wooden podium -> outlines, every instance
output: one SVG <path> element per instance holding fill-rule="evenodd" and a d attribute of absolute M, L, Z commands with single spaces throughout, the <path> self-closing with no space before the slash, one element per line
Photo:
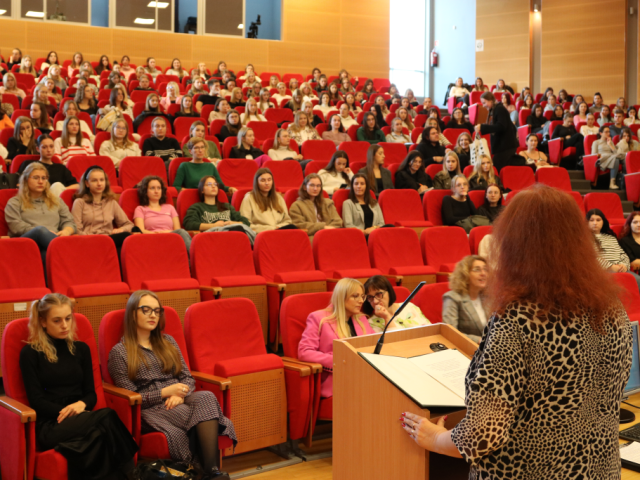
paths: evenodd
<path fill-rule="evenodd" d="M 405 479 L 418 480 L 429 479 L 430 471 L 432 479 L 468 479 L 469 466 L 462 460 L 431 453 L 419 447 L 400 426 L 399 418 L 402 412 L 408 411 L 428 418 L 440 417 L 445 413 L 449 415 L 446 426 L 450 430 L 464 417 L 466 410 L 455 409 L 431 413 L 428 409 L 423 409 L 358 355 L 358 352 L 372 353 L 381 334 L 334 340 L 333 419 L 333 480 L 368 480 Z M 428 345 L 437 342 L 458 350 L 470 359 L 478 346 L 450 325 L 435 324 L 411 329 L 387 332 L 381 354 L 403 357 L 412 357 L 433 352 Z"/>

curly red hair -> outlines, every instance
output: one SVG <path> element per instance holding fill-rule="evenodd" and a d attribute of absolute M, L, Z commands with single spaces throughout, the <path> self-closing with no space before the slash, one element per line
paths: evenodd
<path fill-rule="evenodd" d="M 603 269 L 598 262 L 593 237 L 574 199 L 566 193 L 544 185 L 536 184 L 513 198 L 495 222 L 493 228 L 492 263 L 495 268 L 487 287 L 488 296 L 495 311 L 502 314 L 510 302 L 527 301 L 537 303 L 546 311 L 559 310 L 564 318 L 573 313 L 578 314 L 592 311 L 592 324 L 596 330 L 604 332 L 604 313 L 617 303 L 620 290 L 612 275 Z"/>

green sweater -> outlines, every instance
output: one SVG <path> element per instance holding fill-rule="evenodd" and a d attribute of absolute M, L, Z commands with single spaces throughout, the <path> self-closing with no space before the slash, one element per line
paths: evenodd
<path fill-rule="evenodd" d="M 380 142 L 385 142 L 386 138 L 382 130 L 378 129 L 374 132 L 374 139 L 370 139 L 366 138 L 365 134 L 364 127 L 360 127 L 357 131 L 357 141 L 365 141 L 371 144 L 376 144 Z"/>
<path fill-rule="evenodd" d="M 224 185 L 214 164 L 213 163 L 205 162 L 200 164 L 188 162 L 184 162 L 179 166 L 173 186 L 180 190 L 183 188 L 197 188 L 200 180 L 206 176 L 214 176 L 219 188 L 228 193 L 228 187 Z"/>
<path fill-rule="evenodd" d="M 216 145 L 213 141 L 207 140 L 207 153 L 206 158 L 210 158 L 222 159 L 221 155 Z M 187 144 L 185 144 L 182 149 L 184 157 L 192 157 L 191 153 L 187 147 Z"/>
<path fill-rule="evenodd" d="M 226 203 L 227 210 L 220 212 L 216 205 L 205 204 L 204 202 L 196 203 L 189 207 L 183 221 L 183 226 L 186 230 L 195 231 L 199 231 L 201 223 L 212 224 L 220 220 L 227 221 L 241 222 L 247 226 L 250 226 L 250 222 L 233 208 L 230 204 Z"/>

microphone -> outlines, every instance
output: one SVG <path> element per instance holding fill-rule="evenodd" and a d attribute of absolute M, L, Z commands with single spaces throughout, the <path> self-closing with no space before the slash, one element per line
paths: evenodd
<path fill-rule="evenodd" d="M 412 299 L 416 294 L 426 283 L 425 281 L 420 282 L 409 296 L 396 311 L 389 321 L 386 324 L 381 336 L 376 345 L 374 352 L 374 354 L 380 354 L 384 341 L 387 328 L 396 317 Z"/>

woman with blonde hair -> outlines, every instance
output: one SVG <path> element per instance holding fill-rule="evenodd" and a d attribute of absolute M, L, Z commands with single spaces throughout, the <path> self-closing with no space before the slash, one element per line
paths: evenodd
<path fill-rule="evenodd" d="M 403 123 L 404 123 L 400 117 L 395 117 L 391 123 L 391 132 L 385 136 L 385 141 L 389 143 L 398 143 L 402 144 L 411 143 L 411 137 L 404 133 L 404 128 Z"/>
<path fill-rule="evenodd" d="M 310 125 L 310 121 L 306 113 L 302 111 L 297 111 L 294 116 L 294 122 L 288 126 L 288 130 L 291 137 L 301 146 L 304 141 L 309 140 L 321 140 L 320 136 L 314 127 Z"/>
<path fill-rule="evenodd" d="M 188 93 L 193 96 L 200 94 L 203 95 L 208 95 L 209 91 L 206 87 L 204 78 L 200 76 L 194 71 L 192 86 Z"/>
<path fill-rule="evenodd" d="M 97 103 L 95 97 L 95 93 L 92 85 L 88 84 L 83 87 L 77 89 L 75 97 L 75 101 L 80 111 L 86 113 L 90 115 L 95 115 L 98 110 Z"/>
<path fill-rule="evenodd" d="M 186 463 L 195 463 L 203 468 L 207 479 L 229 479 L 227 474 L 219 471 L 218 436 L 225 435 L 232 439 L 235 447 L 237 440 L 232 422 L 225 417 L 214 394 L 207 391 L 196 391 L 196 384 L 182 355 L 180 348 L 174 338 L 163 332 L 165 328 L 165 312 L 157 295 L 151 291 L 139 290 L 131 295 L 126 305 L 123 326 L 124 333 L 121 341 L 115 345 L 109 354 L 108 369 L 117 386 L 140 393 L 142 397 L 141 417 L 145 429 L 163 433 L 167 440 L 171 459 Z"/>
<path fill-rule="evenodd" d="M 337 282 L 331 298 L 330 304 L 324 309 L 311 313 L 307 319 L 307 323 L 298 346 L 298 359 L 307 362 L 319 363 L 323 366 L 320 397 L 328 398 L 333 396 L 333 340 L 371 334 L 375 333 L 362 311 L 362 307 L 366 298 L 363 284 L 357 280 L 349 278 L 345 278 Z"/>
<path fill-rule="evenodd" d="M 471 255 L 464 258 L 457 263 L 453 272 L 449 279 L 450 291 L 443 295 L 442 320 L 462 332 L 474 342 L 479 343 L 488 320 L 487 301 L 483 294 L 488 281 L 488 266 L 485 258 L 475 255 Z"/>
<path fill-rule="evenodd" d="M 180 93 L 180 87 L 176 82 L 172 81 L 167 84 L 165 94 L 162 98 L 160 103 L 163 108 L 167 110 L 171 104 L 180 103 L 182 96 Z"/>
<path fill-rule="evenodd" d="M 170 123 L 171 121 L 170 117 L 166 114 L 165 114 L 160 106 L 160 97 L 154 91 L 147 96 L 145 103 L 145 109 L 135 118 L 133 122 L 133 126 L 136 131 L 145 120 L 150 117 L 163 117 L 166 121 Z"/>
<path fill-rule="evenodd" d="M 129 156 L 138 157 L 143 155 L 137 143 L 131 140 L 128 123 L 121 118 L 113 122 L 111 129 L 111 138 L 105 141 L 101 144 L 99 154 L 102 156 L 107 156 L 112 159 L 115 167 L 118 168 L 122 160 Z"/>
<path fill-rule="evenodd" d="M 75 70 L 79 70 L 83 62 L 83 57 L 82 53 L 78 52 L 76 52 L 73 56 L 71 62 L 68 67 L 68 71 L 67 76 L 69 78 L 73 78 L 74 76 L 74 72 Z"/>
<path fill-rule="evenodd" d="M 46 77 L 42 79 L 40 83 L 42 83 L 47 79 L 51 79 L 56 87 L 63 91 L 68 87 L 67 82 L 61 76 L 61 67 L 58 65 L 52 65 L 48 70 Z"/>
<path fill-rule="evenodd" d="M 266 118 L 259 112 L 258 108 L 258 104 L 256 100 L 252 97 L 246 101 L 245 106 L 245 112 L 241 114 L 241 122 L 244 127 L 247 123 L 251 121 L 266 121 Z"/>
<path fill-rule="evenodd" d="M 18 83 L 14 74 L 10 72 L 6 72 L 3 77 L 3 84 L 0 88 L 0 94 L 12 94 L 18 96 L 22 101 L 26 97 L 26 93 L 18 87 Z"/>
<path fill-rule="evenodd" d="M 156 68 L 156 62 L 155 58 L 149 56 L 146 60 L 145 71 L 146 73 L 155 79 L 158 75 L 162 74 L 162 71 Z"/>
<path fill-rule="evenodd" d="M 283 129 L 278 129 L 275 135 L 272 147 L 267 154 L 270 159 L 275 160 L 295 160 L 299 161 L 304 158 L 302 155 L 297 153 L 291 148 L 290 143 L 291 138 L 287 130 Z"/>
<path fill-rule="evenodd" d="M 46 86 L 46 91 L 48 96 L 54 98 L 57 104 L 61 102 L 63 97 L 61 93 L 58 93 L 57 88 L 53 80 L 49 78 L 46 78 L 40 83 Z"/>
<path fill-rule="evenodd" d="M 281 229 L 286 228 L 295 228 L 289 215 L 286 204 L 282 196 L 277 192 L 272 174 L 270 170 L 266 168 L 259 168 L 255 174 L 253 184 L 253 189 L 246 194 L 241 204 L 240 215 L 249 220 L 251 229 L 257 233 L 264 231 Z"/>
<path fill-rule="evenodd" d="M 439 189 L 450 190 L 452 179 L 458 175 L 462 175 L 460 168 L 459 160 L 457 155 L 454 151 L 450 151 L 445 154 L 443 162 L 443 169 L 436 174 L 433 180 L 433 185 L 434 189 Z"/>
<path fill-rule="evenodd" d="M 277 85 L 278 92 L 274 94 L 273 95 L 274 100 L 275 99 L 277 103 L 277 107 L 281 107 L 280 106 L 283 100 L 290 100 L 292 96 L 287 94 L 287 87 L 285 83 L 280 81 Z"/>
<path fill-rule="evenodd" d="M 260 111 L 264 113 L 267 109 L 271 108 L 275 108 L 275 105 L 270 100 L 271 96 L 269 88 L 261 88 L 258 98 L 258 107 Z"/>
<path fill-rule="evenodd" d="M 303 97 L 303 101 L 307 101 L 316 100 L 318 99 L 318 97 L 313 91 L 309 83 L 305 82 L 300 85 L 299 89 Z"/>
<path fill-rule="evenodd" d="M 41 104 L 45 106 L 47 113 L 50 118 L 53 118 L 57 112 L 57 108 L 51 102 L 49 98 L 49 91 L 45 84 L 38 84 L 35 88 L 33 94 L 33 101 Z"/>
<path fill-rule="evenodd" d="M 94 479 L 123 478 L 131 474 L 134 466 L 133 457 L 139 449 L 130 433 L 112 408 L 95 409 L 98 400 L 95 389 L 91 350 L 87 344 L 77 339 L 77 329 L 71 299 L 61 294 L 51 293 L 32 303 L 28 327 L 29 333 L 27 344 L 20 351 L 20 367 L 29 404 L 36 412 L 36 441 L 40 451 L 54 449 L 67 459 L 69 478 L 90 478 Z M 78 444 L 84 445 L 82 449 L 77 448 Z"/>
<path fill-rule="evenodd" d="M 252 160 L 256 160 L 264 155 L 263 151 L 255 146 L 255 134 L 252 128 L 246 127 L 240 128 L 237 134 L 237 138 L 238 142 L 236 146 L 232 147 L 230 158 L 242 158 Z"/>
<path fill-rule="evenodd" d="M 293 224 L 298 228 L 307 230 L 308 235 L 311 237 L 320 230 L 340 228 L 344 225 L 337 211 L 333 201 L 323 197 L 323 184 L 319 174 L 313 173 L 306 176 L 298 192 L 298 198 L 291 206 L 289 211 Z"/>
<path fill-rule="evenodd" d="M 20 178 L 18 193 L 8 201 L 5 210 L 5 219 L 8 226 L 9 236 L 29 238 L 35 241 L 41 253 L 43 264 L 46 270 L 46 253 L 49 243 L 54 239 L 60 236 L 67 236 L 76 233 L 76 227 L 67 205 L 51 192 L 50 188 L 48 171 L 44 165 L 35 161 L 26 168 Z"/>
<path fill-rule="evenodd" d="M 238 107 L 244 107 L 245 101 L 243 96 L 242 89 L 238 87 L 234 87 L 231 91 L 231 93 L 229 102 L 230 108 L 234 109 Z"/>
<path fill-rule="evenodd" d="M 74 116 L 69 116 L 64 120 L 61 136 L 54 141 L 55 153 L 60 156 L 63 164 L 66 165 L 71 157 L 76 156 L 94 156 L 95 153 L 89 139 L 84 138 L 81 131 L 80 122 L 78 118 Z"/>
<path fill-rule="evenodd" d="M 407 128 L 411 132 L 415 127 L 411 117 L 407 108 L 403 107 L 399 107 L 396 111 L 396 118 L 400 118 L 403 123 L 403 127 Z"/>
<path fill-rule="evenodd" d="M 490 156 L 486 155 L 481 155 L 476 161 L 473 172 L 469 177 L 470 190 L 486 190 L 489 184 L 495 184 L 503 191 L 504 189 L 499 176 L 497 176 Z"/>
<path fill-rule="evenodd" d="M 473 140 L 470 133 L 466 132 L 461 132 L 456 141 L 456 145 L 453 150 L 458 156 L 459 161 L 461 170 L 465 171 L 463 170 L 470 164 L 471 150 L 470 146 Z"/>
<path fill-rule="evenodd" d="M 292 97 L 289 101 L 284 107 L 292 110 L 294 114 L 298 111 L 302 110 L 302 104 L 304 100 L 301 92 L 298 88 L 292 91 Z"/>
<path fill-rule="evenodd" d="M 182 68 L 180 60 L 178 58 L 174 58 L 171 64 L 171 68 L 166 71 L 166 75 L 174 75 L 179 77 L 179 78 L 181 82 L 183 78 L 188 75 L 188 72 Z"/>
<path fill-rule="evenodd" d="M 28 55 L 24 55 L 21 60 L 21 65 L 18 73 L 26 74 L 30 74 L 37 78 L 38 76 L 37 72 L 34 66 L 31 57 Z"/>

